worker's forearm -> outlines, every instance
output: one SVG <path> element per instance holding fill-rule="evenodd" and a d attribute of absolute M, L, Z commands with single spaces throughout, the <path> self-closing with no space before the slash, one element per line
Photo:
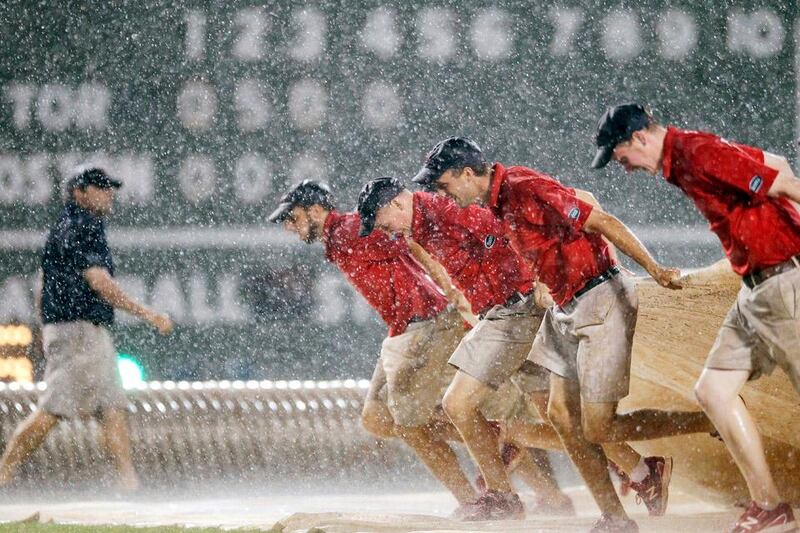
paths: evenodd
<path fill-rule="evenodd" d="M 453 285 L 452 281 L 443 266 L 430 256 L 419 244 L 412 240 L 407 239 L 408 244 L 412 254 L 427 272 L 436 285 L 440 287 L 449 303 L 453 305 L 467 322 L 473 325 L 477 322 L 477 318 L 472 311 L 472 307 L 462 292 Z"/>
<path fill-rule="evenodd" d="M 100 297 L 106 301 L 113 307 L 130 313 L 143 319 L 148 319 L 153 315 L 152 311 L 135 300 L 126 294 L 110 276 L 96 276 L 89 280 L 90 286 Z"/>
<path fill-rule="evenodd" d="M 657 268 L 658 264 L 649 252 L 637 237 L 620 221 L 616 217 L 603 213 L 602 218 L 593 226 L 593 230 L 598 232 L 621 251 L 650 272 Z"/>
<path fill-rule="evenodd" d="M 576 196 L 582 201 L 590 205 L 596 209 L 602 211 L 602 207 L 594 195 L 588 191 L 580 189 L 575 189 Z M 619 260 L 616 248 L 606 237 L 602 238 L 607 242 L 609 255 L 614 263 L 619 263 Z"/>

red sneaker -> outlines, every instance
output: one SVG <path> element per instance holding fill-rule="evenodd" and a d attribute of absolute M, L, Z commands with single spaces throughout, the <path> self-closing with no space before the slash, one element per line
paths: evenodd
<path fill-rule="evenodd" d="M 644 462 L 649 466 L 650 474 L 640 483 L 631 482 L 631 488 L 637 493 L 636 500 L 637 503 L 644 502 L 648 510 L 650 516 L 664 516 L 667 507 L 669 496 L 669 486 L 673 462 L 671 457 L 647 457 Z"/>
<path fill-rule="evenodd" d="M 495 436 L 499 438 L 501 436 L 502 430 L 502 425 L 500 422 L 491 420 L 487 422 L 490 430 Z"/>
<path fill-rule="evenodd" d="M 603 514 L 599 520 L 595 523 L 589 533 L 638 533 L 639 529 L 636 522 L 626 517 L 618 517 L 607 514 Z"/>
<path fill-rule="evenodd" d="M 462 520 L 467 521 L 511 520 L 522 520 L 526 517 L 524 507 L 518 495 L 514 493 L 505 493 L 494 490 L 489 490 L 480 496 L 471 504 L 471 511 Z"/>
<path fill-rule="evenodd" d="M 504 442 L 501 446 L 500 454 L 504 465 L 510 470 L 512 471 L 517 465 L 518 460 L 521 459 L 520 450 L 517 446 L 511 443 Z"/>
<path fill-rule="evenodd" d="M 794 518 L 792 508 L 786 503 L 782 503 L 772 510 L 767 510 L 763 509 L 754 502 L 752 502 L 730 531 L 733 533 L 753 533 L 757 532 L 770 533 L 796 532 L 798 529 L 797 523 Z"/>

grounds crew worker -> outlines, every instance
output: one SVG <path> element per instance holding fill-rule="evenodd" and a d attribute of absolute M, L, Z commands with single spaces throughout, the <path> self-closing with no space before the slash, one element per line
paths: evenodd
<path fill-rule="evenodd" d="M 695 203 L 720 241 L 734 271 L 742 277 L 743 285 L 720 330 L 695 389 L 698 401 L 718 430 L 747 482 L 753 500 L 731 531 L 741 533 L 796 531 L 797 525 L 791 507 L 782 500 L 768 466 L 758 428 L 739 394 L 746 383 L 780 366 L 800 393 L 800 323 L 797 318 L 800 305 L 800 214 L 796 208 L 800 198 L 800 183 L 785 158 L 754 147 L 732 142 L 711 133 L 662 126 L 639 104 L 629 103 L 609 108 L 600 120 L 596 137 L 597 150 L 592 166 L 599 169 L 614 159 L 629 172 L 643 170 L 654 175 L 660 172 L 668 183 L 676 186 Z"/>
<path fill-rule="evenodd" d="M 170 318 L 145 307 L 126 295 L 113 278 L 114 266 L 106 238 L 104 217 L 112 212 L 115 192 L 122 184 L 99 168 L 88 168 L 69 179 L 66 185 L 64 210 L 50 231 L 41 261 L 43 282 L 40 305 L 43 345 L 46 361 L 45 381 L 48 387 L 39 400 L 38 408 L 16 430 L 0 461 L 0 487 L 9 484 L 13 479 L 17 467 L 37 449 L 60 418 L 99 416 L 102 422 L 104 442 L 114 460 L 119 473 L 117 488 L 128 493 L 139 489 L 139 480 L 132 463 L 126 412 L 127 402 L 117 369 L 117 356 L 109 330 L 114 321 L 114 308 L 122 309 L 149 322 L 162 334 L 168 334 L 174 328 Z"/>

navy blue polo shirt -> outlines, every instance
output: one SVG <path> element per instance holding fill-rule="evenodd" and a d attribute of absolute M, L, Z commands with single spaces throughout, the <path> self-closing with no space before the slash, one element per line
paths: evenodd
<path fill-rule="evenodd" d="M 84 271 L 93 266 L 105 267 L 112 276 L 114 272 L 112 257 L 107 244 L 103 219 L 78 206 L 73 202 L 69 202 L 56 223 L 51 229 L 42 256 L 43 284 L 41 307 L 42 320 L 43 324 L 64 322 L 87 321 L 100 325 L 111 326 L 114 321 L 113 307 L 100 297 L 91 289 L 83 275 Z"/>

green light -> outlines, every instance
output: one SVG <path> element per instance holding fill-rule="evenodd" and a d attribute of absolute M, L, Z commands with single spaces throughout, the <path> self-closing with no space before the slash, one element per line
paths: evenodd
<path fill-rule="evenodd" d="M 121 353 L 118 356 L 118 369 L 122 383 L 123 388 L 127 389 L 136 387 L 138 385 L 144 383 L 145 377 L 144 367 L 132 355 Z"/>

